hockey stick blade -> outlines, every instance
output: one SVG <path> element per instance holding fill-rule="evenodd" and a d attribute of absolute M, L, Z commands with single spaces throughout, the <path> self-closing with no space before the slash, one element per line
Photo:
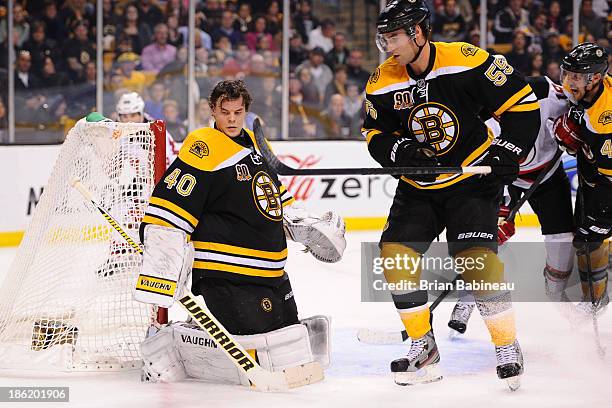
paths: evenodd
<path fill-rule="evenodd" d="M 253 121 L 253 130 L 257 146 L 261 154 L 269 165 L 278 175 L 285 176 L 312 176 L 335 175 L 417 175 L 454 174 L 480 174 L 485 175 L 491 173 L 491 168 L 487 166 L 451 167 L 391 167 L 369 168 L 327 168 L 299 169 L 293 168 L 281 162 L 276 155 L 272 152 L 264 135 L 258 117 Z"/>
<path fill-rule="evenodd" d="M 177 301 L 199 327 L 208 333 L 217 346 L 223 351 L 234 365 L 245 374 L 248 379 L 258 390 L 268 392 L 277 392 L 323 380 L 323 371 L 321 365 L 316 362 L 310 363 L 295 367 L 290 367 L 281 372 L 271 372 L 262 368 L 211 313 L 189 290 L 185 290 L 182 297 Z M 107 221 L 141 256 L 143 251 L 139 244 L 134 241 L 117 221 L 102 207 L 98 204 L 91 193 L 81 182 L 77 177 L 70 179 L 70 184 L 82 194 L 87 200 L 91 202 Z"/>

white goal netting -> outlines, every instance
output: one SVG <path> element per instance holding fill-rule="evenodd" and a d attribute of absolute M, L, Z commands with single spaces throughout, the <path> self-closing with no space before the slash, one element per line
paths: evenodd
<path fill-rule="evenodd" d="M 155 183 L 155 145 L 165 145 L 165 130 L 148 124 L 122 124 L 110 122 L 88 123 L 82 120 L 69 133 L 62 147 L 51 175 L 37 206 L 14 261 L 0 289 L 0 368 L 72 371 L 132 369 L 140 366 L 139 347 L 156 315 L 153 307 L 132 300 L 132 289 L 140 263 L 140 257 L 107 223 L 95 207 L 70 185 L 72 177 L 78 177 L 105 209 L 125 227 L 127 232 L 137 241 L 139 224 Z M 164 155 L 158 159 L 165 163 Z"/>

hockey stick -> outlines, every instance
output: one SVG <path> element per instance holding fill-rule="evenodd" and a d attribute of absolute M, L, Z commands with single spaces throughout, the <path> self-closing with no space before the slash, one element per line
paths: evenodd
<path fill-rule="evenodd" d="M 298 169 L 290 167 L 281 162 L 271 150 L 264 136 L 259 119 L 257 117 L 253 123 L 253 130 L 258 149 L 268 164 L 278 175 L 285 176 L 311 176 L 334 175 L 425 175 L 448 174 L 489 174 L 491 170 L 490 166 L 448 167 L 391 167 L 369 168 L 327 168 L 305 169 Z"/>
<path fill-rule="evenodd" d="M 186 288 L 182 297 L 177 301 L 198 326 L 209 334 L 214 343 L 223 351 L 234 365 L 241 371 L 258 390 L 275 392 L 289 389 L 319 381 L 323 379 L 323 371 L 321 366 L 317 361 L 299 366 L 288 368 L 281 372 L 271 372 L 262 368 L 255 360 L 233 337 L 213 315 L 203 303 Z M 70 182 L 83 196 L 93 204 L 106 220 L 124 239 L 137 252 L 142 255 L 144 250 L 127 233 L 118 221 L 113 218 L 104 208 L 100 206 L 86 187 L 75 177 Z"/>
<path fill-rule="evenodd" d="M 598 355 L 603 359 L 605 355 L 605 350 L 601 343 L 597 314 L 597 309 L 598 303 L 595 299 L 593 278 L 592 275 L 592 265 L 590 255 L 589 247 L 587 242 L 585 242 L 582 249 L 585 253 L 587 267 L 589 294 L 593 308 L 592 319 L 593 327 L 595 338 L 595 343 Z M 578 179 L 580 189 L 579 193 L 580 207 L 580 216 L 583 223 L 586 218 L 584 198 L 584 184 L 579 174 Z"/>
<path fill-rule="evenodd" d="M 357 336 L 359 341 L 368 344 L 397 344 L 402 343 L 409 338 L 405 329 L 400 332 L 389 332 L 377 331 L 369 329 L 359 329 Z M 546 167 L 540 172 L 530 187 L 522 196 L 513 207 L 506 219 L 513 220 L 521 207 L 526 202 L 541 183 L 550 170 L 562 155 L 562 150 L 557 151 Z M 430 307 L 431 313 L 452 290 L 447 288 L 435 300 Z M 458 275 L 453 279 L 452 284 L 456 283 L 460 275 Z"/>

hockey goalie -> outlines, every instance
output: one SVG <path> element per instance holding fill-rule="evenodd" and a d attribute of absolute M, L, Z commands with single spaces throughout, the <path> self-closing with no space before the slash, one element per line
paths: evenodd
<path fill-rule="evenodd" d="M 221 81 L 213 90 L 209 99 L 216 127 L 198 129 L 188 136 L 178 155 L 155 188 L 140 229 L 140 238 L 144 245 L 143 267 L 134 292 L 136 300 L 168 307 L 189 284 L 193 295 L 201 295 L 210 311 L 264 369 L 275 372 L 317 361 L 323 369 L 329 365 L 329 319 L 322 315 L 300 320 L 290 281 L 284 268 L 287 258 L 286 237 L 303 244 L 319 260 L 329 262 L 339 261 L 346 245 L 343 220 L 332 211 L 317 217 L 294 205 L 294 199 L 259 154 L 252 133 L 242 127 L 251 99 L 243 81 Z M 190 378 L 222 383 L 250 385 L 248 379 L 221 351 L 206 332 L 188 321 L 168 324 L 155 332 L 151 331 L 140 349 L 144 361 L 143 380 L 153 382 L 172 382 Z M 322 379 L 322 374 L 310 382 Z"/>

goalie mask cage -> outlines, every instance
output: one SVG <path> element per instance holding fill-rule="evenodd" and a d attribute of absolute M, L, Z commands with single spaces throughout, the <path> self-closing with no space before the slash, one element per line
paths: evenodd
<path fill-rule="evenodd" d="M 60 152 L 47 185 L 37 205 L 13 263 L 0 288 L 0 368 L 64 371 L 107 371 L 139 368 L 141 364 L 139 348 L 152 322 L 167 322 L 166 309 L 157 310 L 152 306 L 132 300 L 132 290 L 142 259 L 103 218 L 96 208 L 69 184 L 72 177 L 77 176 L 105 209 L 123 225 L 131 236 L 138 242 L 138 228 L 156 181 L 161 177 L 166 167 L 165 148 L 165 127 L 163 122 L 141 123 L 87 122 L 81 119 L 68 134 Z"/>

